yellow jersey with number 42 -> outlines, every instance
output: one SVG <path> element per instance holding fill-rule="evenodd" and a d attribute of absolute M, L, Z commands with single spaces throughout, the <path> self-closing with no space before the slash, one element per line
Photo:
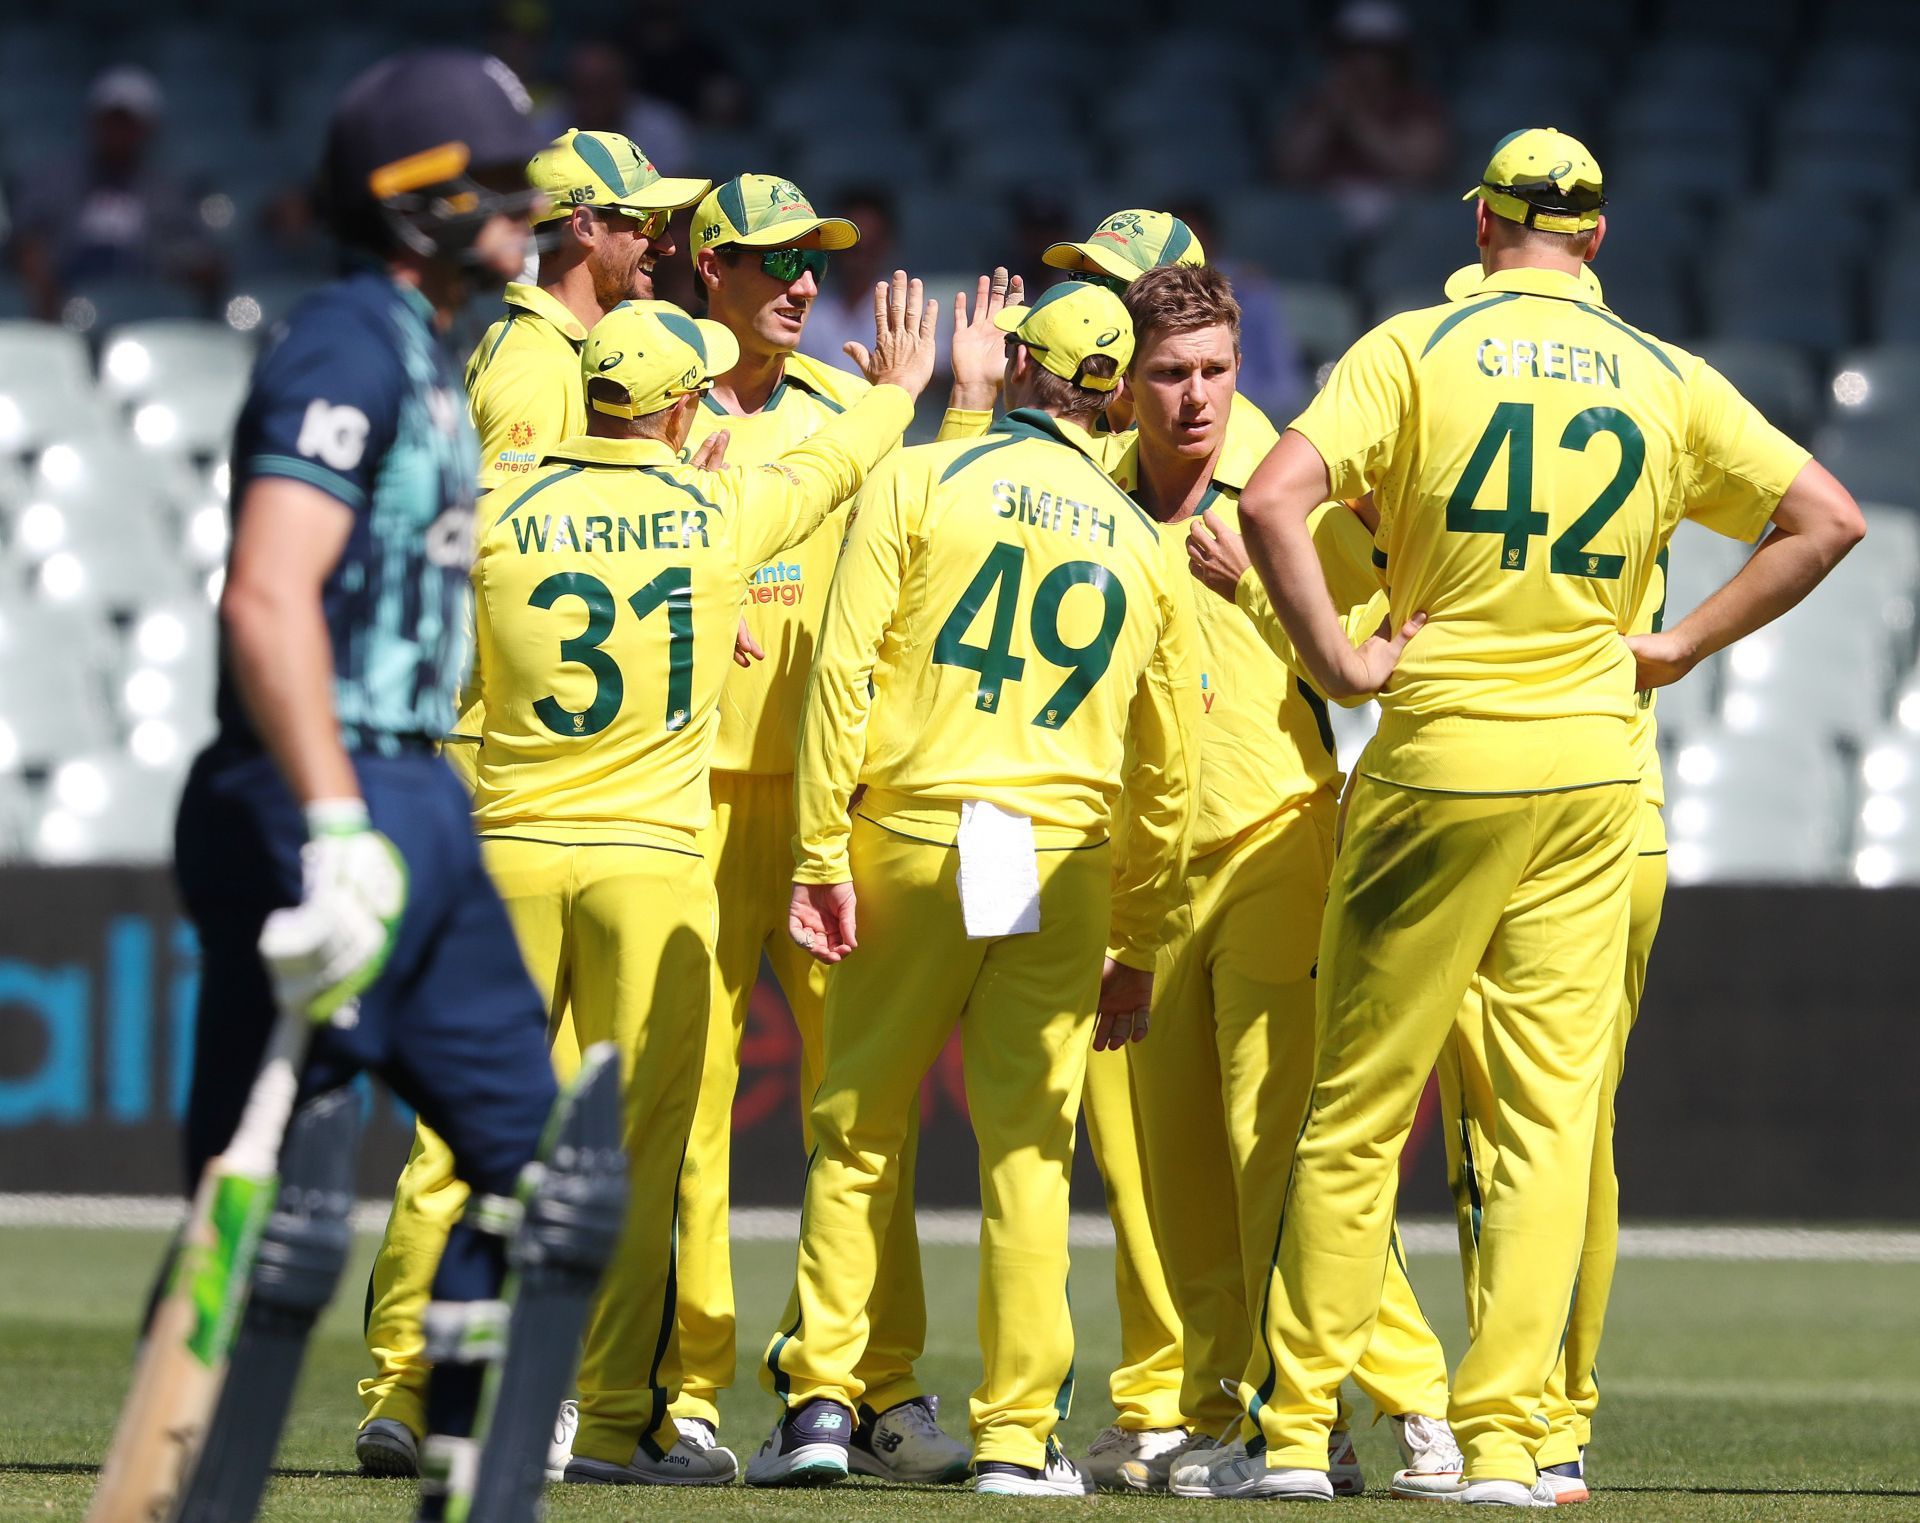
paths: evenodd
<path fill-rule="evenodd" d="M 1623 638 L 1644 598 L 1661 548 L 1682 516 L 1744 542 L 1756 539 L 1808 454 L 1769 423 L 1704 361 L 1629 326 L 1598 302 L 1592 284 L 1556 271 L 1528 268 L 1492 273 L 1459 300 L 1391 317 L 1354 345 L 1294 427 L 1325 459 L 1336 498 L 1375 492 L 1393 621 L 1429 615 L 1380 696 L 1384 720 L 1360 770 L 1389 783 L 1452 791 L 1523 792 L 1639 778 L 1628 727 L 1635 710 L 1634 662 Z"/>
<path fill-rule="evenodd" d="M 684 464 L 663 441 L 572 437 L 515 493 L 495 492 L 473 571 L 483 720 L 474 797 L 475 829 L 570 843 L 630 843 L 690 851 L 711 810 L 707 774 L 746 578 L 755 566 L 813 533 L 897 441 L 912 418 L 912 403 L 898 387 L 882 386 L 826 428 L 767 464 L 708 472 Z"/>

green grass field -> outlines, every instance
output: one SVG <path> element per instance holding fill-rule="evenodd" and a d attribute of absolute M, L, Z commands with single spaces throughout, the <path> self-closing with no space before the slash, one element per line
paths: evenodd
<path fill-rule="evenodd" d="M 1589 1459 L 1598 1494 L 1587 1515 L 1597 1519 L 1920 1519 L 1920 1269 L 1912 1265 L 1626 1261 L 1620 1269 L 1605 1365 L 1601 1436 Z M 158 1234 L 96 1230 L 7 1229 L 0 1249 L 0 1520 L 79 1520 L 123 1391 L 134 1311 L 161 1246 Z M 398 1523 L 411 1517 L 412 1487 L 356 1478 L 349 1443 L 359 1410 L 353 1387 L 364 1366 L 357 1323 L 368 1239 L 314 1345 L 263 1518 Z M 929 1519 L 988 1513 L 1013 1520 L 1088 1505 L 1169 1519 L 1196 1518 L 1219 1504 L 1125 1497 L 1082 1503 L 989 1501 L 951 1490 L 893 1488 L 857 1481 L 829 1493 L 553 1488 L 548 1495 L 554 1523 L 590 1518 Z M 974 1256 L 970 1248 L 926 1249 L 932 1341 L 922 1369 L 958 1424 L 979 1370 L 974 1331 Z M 746 1243 L 735 1250 L 747 1330 L 741 1375 L 722 1435 L 744 1458 L 763 1439 L 773 1408 L 752 1381 L 752 1358 L 785 1292 L 791 1249 Z M 1075 1265 L 1081 1384 L 1065 1440 L 1077 1451 L 1108 1418 L 1104 1381 L 1116 1344 L 1110 1252 L 1080 1250 Z M 1415 1258 L 1415 1281 L 1452 1354 L 1462 1345 L 1457 1268 L 1445 1257 Z M 1356 1436 L 1371 1485 L 1382 1488 L 1393 1468 L 1392 1438 L 1383 1426 Z M 1382 1496 L 1335 1504 L 1346 1519 L 1407 1517 Z"/>

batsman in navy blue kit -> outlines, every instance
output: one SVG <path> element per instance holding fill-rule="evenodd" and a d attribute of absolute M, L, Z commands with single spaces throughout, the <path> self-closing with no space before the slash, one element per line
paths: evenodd
<path fill-rule="evenodd" d="M 547 1052 L 545 1005 L 522 966 L 512 928 L 477 854 L 465 789 L 437 754 L 471 658 L 470 569 L 478 446 L 442 339 L 459 307 L 520 273 L 537 209 L 525 163 L 540 146 L 519 81 L 497 60 L 455 50 L 423 50 L 386 59 L 346 89 L 330 127 L 320 186 L 347 273 L 302 304 L 262 353 L 237 427 L 232 461 L 234 537 L 222 598 L 217 740 L 196 760 L 179 810 L 176 875 L 202 944 L 202 977 L 186 1143 L 189 1178 L 227 1145 L 281 1009 L 312 1018 L 300 1093 L 318 1099 L 370 1070 L 447 1140 L 474 1201 L 446 1247 L 428 1316 L 429 1354 L 437 1364 L 421 1456 L 423 1517 L 532 1517 L 552 1415 L 565 1389 L 586 1305 L 624 1209 L 624 1170 L 603 1190 L 606 1157 L 568 1142 L 600 1136 L 581 1088 L 559 1098 Z M 274 1435 L 243 1439 L 260 1406 L 239 1389 L 243 1347 L 208 1444 L 249 1450 L 221 1467 L 267 1471 Z M 617 1076 L 594 1081 L 612 1094 L 612 1153 L 618 1150 Z M 282 1199 L 291 1173 L 298 1120 L 282 1153 Z M 476 1407 L 488 1412 L 489 1431 L 474 1434 Z"/>

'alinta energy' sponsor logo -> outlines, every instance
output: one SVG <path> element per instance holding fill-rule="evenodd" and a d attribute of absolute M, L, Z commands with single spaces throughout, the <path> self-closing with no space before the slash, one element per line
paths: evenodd
<path fill-rule="evenodd" d="M 762 566 L 749 580 L 748 599 L 752 603 L 797 606 L 805 600 L 806 586 L 803 568 L 796 562 L 775 561 Z"/>

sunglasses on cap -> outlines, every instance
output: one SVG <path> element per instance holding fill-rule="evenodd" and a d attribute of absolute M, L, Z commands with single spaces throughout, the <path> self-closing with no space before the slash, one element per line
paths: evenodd
<path fill-rule="evenodd" d="M 796 282 L 804 272 L 811 272 L 817 284 L 823 280 L 829 265 L 830 255 L 827 250 L 786 247 L 764 251 L 761 256 L 760 265 L 763 272 L 773 279 L 789 285 Z"/>
<path fill-rule="evenodd" d="M 1069 271 L 1068 280 L 1091 284 L 1106 289 L 1116 295 L 1124 296 L 1129 283 L 1107 273 L 1083 270 Z"/>

